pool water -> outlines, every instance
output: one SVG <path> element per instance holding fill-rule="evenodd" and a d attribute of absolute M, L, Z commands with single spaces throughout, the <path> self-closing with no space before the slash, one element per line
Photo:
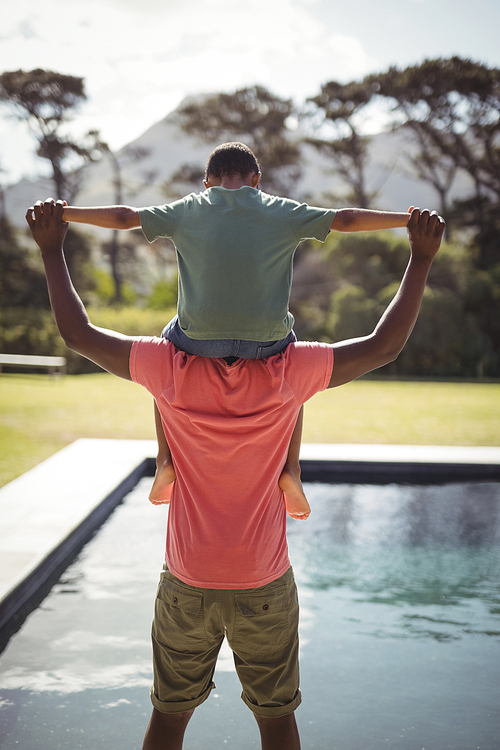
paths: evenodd
<path fill-rule="evenodd" d="M 500 738 L 500 484 L 488 483 L 431 487 L 306 484 L 313 512 L 308 522 L 288 521 L 289 544 L 301 601 L 301 677 L 303 702 L 297 713 L 303 750 L 448 750 L 499 750 Z M 31 750 L 118 748 L 125 750 L 139 749 L 150 714 L 151 653 L 149 635 L 157 579 L 162 563 L 167 509 L 151 506 L 146 499 L 151 480 L 146 478 L 128 495 L 14 637 L 0 658 L 0 748 Z M 260 747 L 255 720 L 239 698 L 240 690 L 228 648 L 222 650 L 215 678 L 217 689 L 195 713 L 186 733 L 185 750 L 228 748 L 242 750 Z"/>

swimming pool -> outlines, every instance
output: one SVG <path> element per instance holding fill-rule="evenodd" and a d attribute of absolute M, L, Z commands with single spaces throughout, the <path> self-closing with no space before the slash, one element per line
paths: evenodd
<path fill-rule="evenodd" d="M 303 749 L 328 750 L 372 749 L 411 750 L 499 750 L 500 724 L 500 483 L 440 485 L 439 487 L 306 484 L 313 512 L 307 523 L 289 521 L 289 544 L 301 601 L 301 675 L 303 702 L 297 713 Z M 70 567 L 0 656 L 0 749 L 115 748 L 126 750 L 140 747 L 151 710 L 148 691 L 151 680 L 150 623 L 158 575 L 162 563 L 166 509 L 153 507 L 146 501 L 151 479 L 145 479 L 129 494 Z M 223 649 L 216 674 L 217 689 L 195 713 L 186 733 L 185 750 L 228 748 L 239 750 L 259 747 L 256 722 L 239 698 L 240 691 L 229 651 Z"/>

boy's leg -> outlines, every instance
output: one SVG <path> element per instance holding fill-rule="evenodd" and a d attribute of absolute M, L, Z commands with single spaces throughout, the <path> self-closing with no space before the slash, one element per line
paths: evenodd
<path fill-rule="evenodd" d="M 154 404 L 155 425 L 158 444 L 158 453 L 156 463 L 157 466 L 154 481 L 149 496 L 149 500 L 154 504 L 160 504 L 169 503 L 172 489 L 172 484 L 176 478 L 175 470 L 172 461 L 169 447 L 165 435 L 159 411 L 155 401 Z"/>
<path fill-rule="evenodd" d="M 167 714 L 162 713 L 153 707 L 153 712 L 145 736 L 142 750 L 181 750 L 182 748 L 184 734 L 188 723 L 195 709 L 183 713 Z"/>
<path fill-rule="evenodd" d="M 261 744 L 262 750 L 300 750 L 300 739 L 294 713 L 291 713 L 282 717 L 274 718 L 265 717 L 254 714 L 258 724 L 261 735 Z"/>
<path fill-rule="evenodd" d="M 301 472 L 300 470 L 299 457 L 302 434 L 303 416 L 303 405 L 299 412 L 290 443 L 286 462 L 282 473 L 279 480 L 279 485 L 285 494 L 285 501 L 288 514 L 293 518 L 299 520 L 306 520 L 310 514 L 311 510 L 304 492 L 300 477 Z"/>

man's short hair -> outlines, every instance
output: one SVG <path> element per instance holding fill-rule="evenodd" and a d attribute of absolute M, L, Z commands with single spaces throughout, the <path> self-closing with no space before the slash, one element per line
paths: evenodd
<path fill-rule="evenodd" d="M 244 177 L 253 172 L 256 174 L 260 174 L 260 167 L 254 154 L 249 147 L 242 143 L 238 142 L 230 142 L 219 145 L 215 148 L 210 155 L 206 166 L 205 181 L 211 175 L 219 180 L 224 176 L 240 175 Z"/>

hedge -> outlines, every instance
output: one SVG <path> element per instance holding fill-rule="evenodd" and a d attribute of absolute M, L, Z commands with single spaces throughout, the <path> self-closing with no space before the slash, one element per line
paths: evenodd
<path fill-rule="evenodd" d="M 58 356 L 67 357 L 68 373 L 73 374 L 96 372 L 101 371 L 98 366 L 67 348 L 59 334 L 52 313 L 46 310 L 28 308 L 2 308 L 0 312 L 0 353 Z M 128 335 L 159 335 L 164 326 L 175 315 L 175 309 L 161 311 L 134 307 L 112 308 L 95 308 L 89 307 L 88 312 L 93 325 L 118 331 Z"/>

